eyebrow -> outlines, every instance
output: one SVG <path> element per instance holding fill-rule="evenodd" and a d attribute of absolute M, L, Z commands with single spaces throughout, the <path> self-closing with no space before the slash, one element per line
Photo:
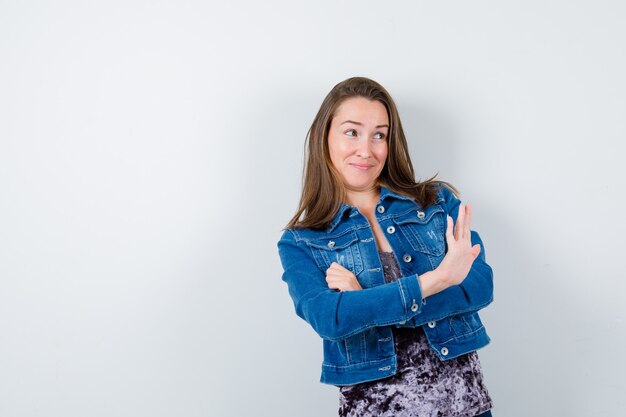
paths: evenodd
<path fill-rule="evenodd" d="M 342 125 L 346 123 L 350 123 L 355 124 L 360 126 L 364 126 L 363 125 L 362 123 L 350 120 L 347 120 L 343 122 L 339 125 Z M 376 126 L 376 128 L 380 128 L 385 127 L 389 128 L 389 125 L 385 124 L 384 125 L 380 125 Z"/>

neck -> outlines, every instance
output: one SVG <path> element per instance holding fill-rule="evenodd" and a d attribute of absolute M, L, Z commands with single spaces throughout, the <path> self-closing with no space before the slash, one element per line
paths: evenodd
<path fill-rule="evenodd" d="M 362 208 L 365 209 L 371 208 L 375 206 L 380 198 L 380 191 L 379 186 L 375 185 L 370 188 L 365 190 L 346 190 L 348 202 L 348 204 L 356 207 L 360 209 Z"/>

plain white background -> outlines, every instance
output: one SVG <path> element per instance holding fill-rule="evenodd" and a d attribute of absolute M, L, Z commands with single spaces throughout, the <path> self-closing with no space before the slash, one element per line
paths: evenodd
<path fill-rule="evenodd" d="M 0 415 L 10 417 L 61 416 L 336 416 L 338 389 L 320 384 L 321 340 L 295 313 L 282 278 L 276 243 L 298 202 L 304 137 L 324 96 L 338 81 L 359 74 L 381 82 L 397 101 L 418 175 L 421 180 L 434 174 L 457 185 L 474 209 L 473 228 L 483 236 L 487 258 L 495 273 L 495 301 L 482 315 L 493 342 L 479 353 L 497 417 L 536 416 L 614 416 L 626 414 L 624 375 L 626 368 L 625 294 L 624 145 L 626 138 L 626 7 L 622 1 L 294 1 L 235 2 L 128 1 L 0 1 Z"/>

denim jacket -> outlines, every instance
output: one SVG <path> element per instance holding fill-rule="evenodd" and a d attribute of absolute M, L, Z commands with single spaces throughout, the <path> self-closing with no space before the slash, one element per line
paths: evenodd
<path fill-rule="evenodd" d="M 402 279 L 386 284 L 373 232 L 367 219 L 357 208 L 343 204 L 326 229 L 286 229 L 277 244 L 284 272 L 282 278 L 287 285 L 297 315 L 309 323 L 323 340 L 323 359 L 320 382 L 340 386 L 380 379 L 397 373 L 397 364 L 392 327 L 422 327 L 429 344 L 441 360 L 448 360 L 483 347 L 491 342 L 477 312 L 493 301 L 493 273 L 485 258 L 485 249 L 477 232 L 471 231 L 471 244 L 481 244 L 481 251 L 463 282 L 423 299 L 417 276 L 438 267 L 448 249 L 445 237 L 446 215 L 450 214 L 455 224 L 460 203 L 448 187 L 440 186 L 436 204 L 423 208 L 415 199 L 395 193 L 382 186 L 375 215 L 401 266 Z M 325 276 L 332 262 L 337 262 L 354 273 L 363 290 L 341 292 L 328 288 Z"/>

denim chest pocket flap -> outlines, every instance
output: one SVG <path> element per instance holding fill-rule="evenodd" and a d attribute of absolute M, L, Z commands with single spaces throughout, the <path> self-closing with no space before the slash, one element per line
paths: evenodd
<path fill-rule="evenodd" d="M 439 205 L 434 204 L 423 210 L 419 208 L 392 219 L 414 250 L 433 256 L 442 256 L 445 252 L 445 228 L 446 222 L 444 209 Z"/>
<path fill-rule="evenodd" d="M 358 276 L 363 270 L 363 262 L 359 247 L 359 240 L 356 232 L 352 230 L 337 236 L 326 236 L 322 238 L 317 238 L 305 239 L 305 242 L 312 252 L 317 265 L 324 273 L 330 266 L 335 261 Z"/>

